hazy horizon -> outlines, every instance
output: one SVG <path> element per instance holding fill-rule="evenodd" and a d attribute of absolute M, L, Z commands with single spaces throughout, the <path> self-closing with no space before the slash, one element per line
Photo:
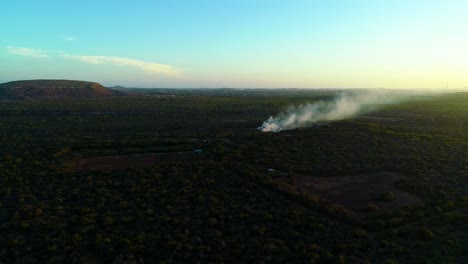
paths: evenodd
<path fill-rule="evenodd" d="M 296 87 L 176 87 L 152 86 L 154 87 L 146 86 L 134 86 L 130 85 L 126 86 L 118 84 L 113 84 L 107 85 L 98 81 L 93 80 L 61 79 L 49 79 L 39 78 L 37 79 L 13 80 L 4 81 L 0 80 L 0 84 L 5 83 L 19 81 L 26 81 L 49 80 L 57 80 L 76 81 L 80 81 L 93 82 L 98 83 L 108 88 L 121 87 L 125 89 L 235 89 L 244 90 L 248 89 L 271 90 L 314 90 L 338 90 L 336 91 L 345 90 L 383 90 L 406 91 L 425 92 L 423 91 L 440 93 L 441 92 L 452 92 L 467 91 L 468 87 L 458 88 L 443 87 L 441 88 L 403 88 L 381 87 L 371 87 L 367 88 L 359 87 Z"/>
<path fill-rule="evenodd" d="M 339 1 L 240 1 L 232 2 L 212 0 L 156 3 L 151 1 L 141 1 L 137 3 L 108 1 L 67 3 L 52 1 L 37 1 L 8 2 L 3 5 L 5 23 L 1 23 L 2 38 L 0 42 L 0 82 L 36 79 L 66 79 L 92 81 L 108 86 L 117 86 L 151 88 L 270 88 L 339 89 L 360 88 L 464 90 L 468 89 L 468 35 L 465 29 L 468 19 L 464 13 L 468 8 L 468 2 L 459 0 L 437 1 L 365 1 L 361 0 Z"/>

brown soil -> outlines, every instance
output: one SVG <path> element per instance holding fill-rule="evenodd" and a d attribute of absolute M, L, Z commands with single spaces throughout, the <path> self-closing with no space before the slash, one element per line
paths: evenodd
<path fill-rule="evenodd" d="M 343 205 L 350 209 L 358 211 L 366 211 L 370 204 L 378 206 L 379 211 L 384 210 L 385 211 L 397 209 L 406 206 L 412 206 L 421 203 L 420 199 L 414 195 L 402 190 L 395 188 L 394 183 L 404 176 L 390 172 L 381 172 L 379 173 L 369 174 L 339 177 L 317 177 L 305 175 L 294 175 L 295 177 L 298 191 L 304 192 L 309 194 L 318 196 L 335 204 Z M 393 201 L 377 201 L 376 199 L 386 192 L 391 192 L 394 198 Z M 283 174 L 278 180 L 285 182 L 289 180 L 287 176 Z"/>
<path fill-rule="evenodd" d="M 200 157 L 199 152 L 195 151 L 185 151 L 181 152 L 161 153 L 150 153 L 136 154 L 112 156 L 103 156 L 84 159 L 74 161 L 73 164 L 76 171 L 103 170 L 121 170 L 142 168 L 146 168 L 154 166 L 157 164 L 180 161 L 182 159 L 196 159 Z"/>

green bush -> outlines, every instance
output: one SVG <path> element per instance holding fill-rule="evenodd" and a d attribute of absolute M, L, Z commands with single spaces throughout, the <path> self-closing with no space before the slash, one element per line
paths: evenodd
<path fill-rule="evenodd" d="M 388 192 L 385 192 L 376 198 L 376 201 L 383 202 L 390 202 L 394 201 L 394 196 L 392 192 L 386 191 Z"/>
<path fill-rule="evenodd" d="M 416 239 L 421 240 L 430 240 L 435 237 L 434 236 L 432 232 L 426 227 L 418 227 L 413 230 L 413 234 L 415 235 Z"/>

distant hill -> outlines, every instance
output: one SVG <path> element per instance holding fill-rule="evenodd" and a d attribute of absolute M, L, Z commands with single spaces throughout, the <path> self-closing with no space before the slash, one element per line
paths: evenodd
<path fill-rule="evenodd" d="M 0 99 L 16 99 L 39 98 L 87 98 L 96 97 L 117 96 L 126 95 L 126 93 L 119 91 L 115 91 L 107 88 L 98 83 L 82 81 L 68 80 L 22 80 L 20 81 L 16 81 L 0 84 Z"/>

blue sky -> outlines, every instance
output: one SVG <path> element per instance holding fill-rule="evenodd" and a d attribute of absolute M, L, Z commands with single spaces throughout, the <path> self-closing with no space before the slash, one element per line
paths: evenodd
<path fill-rule="evenodd" d="M 443 87 L 460 88 L 468 86 L 468 15 L 468 0 L 411 0 L 376 1 L 300 0 L 291 1 L 261 0 L 215 1 L 207 0 L 189 1 L 85 1 L 48 1 L 4 0 L 2 4 L 0 51 L 0 82 L 22 79 L 50 78 L 55 79 L 76 79 L 94 81 L 110 86 L 117 85 L 148 87 L 272 87 L 328 88 L 335 87 L 439 88 Z"/>

